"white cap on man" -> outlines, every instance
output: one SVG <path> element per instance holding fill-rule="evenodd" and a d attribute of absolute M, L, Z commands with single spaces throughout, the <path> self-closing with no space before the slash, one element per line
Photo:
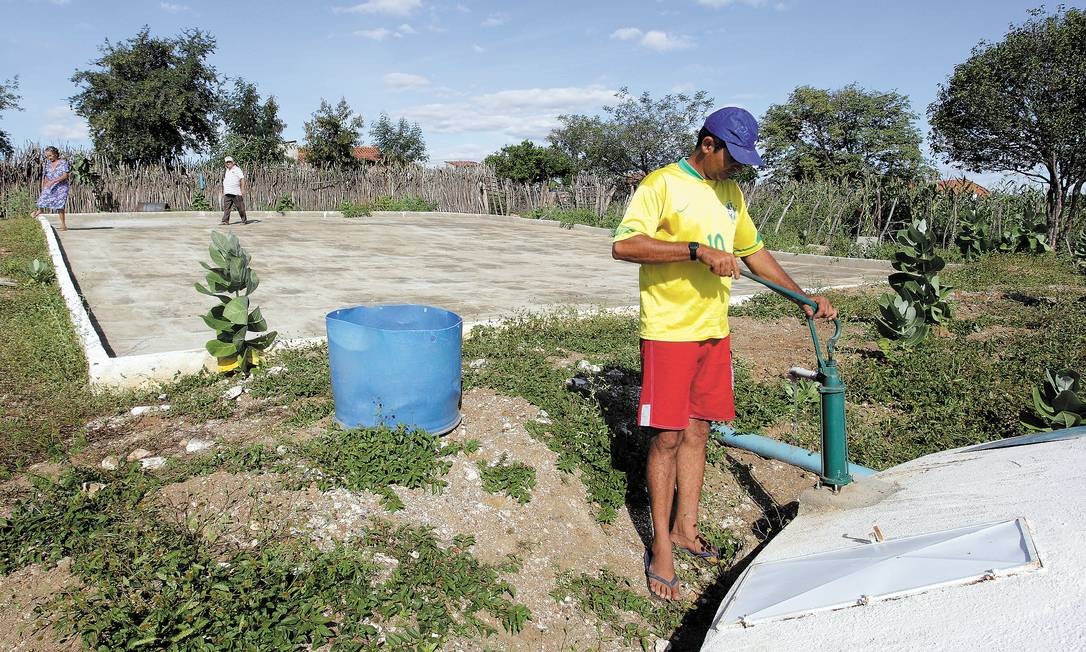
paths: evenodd
<path fill-rule="evenodd" d="M 224 162 L 234 162 L 234 160 L 232 156 L 226 156 L 224 160 Z"/>

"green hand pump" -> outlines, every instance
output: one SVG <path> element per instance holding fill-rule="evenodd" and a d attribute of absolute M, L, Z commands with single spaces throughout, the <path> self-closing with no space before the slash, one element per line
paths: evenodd
<path fill-rule="evenodd" d="M 807 317 L 817 361 L 818 371 L 793 368 L 792 373 L 817 382 L 821 401 L 822 461 L 822 474 L 819 479 L 825 484 L 837 488 L 852 483 L 852 478 L 848 471 L 848 451 L 846 429 L 845 396 L 845 386 L 840 377 L 834 354 L 835 345 L 841 334 L 841 321 L 834 318 L 835 332 L 827 341 L 827 357 L 823 358 L 813 317 Z M 750 272 L 740 271 L 743 276 L 760 283 L 800 305 L 806 305 L 817 311 L 818 306 L 813 300 Z"/>

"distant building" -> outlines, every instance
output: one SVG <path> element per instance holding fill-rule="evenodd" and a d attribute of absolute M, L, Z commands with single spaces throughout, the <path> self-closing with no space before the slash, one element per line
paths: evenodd
<path fill-rule="evenodd" d="M 990 191 L 984 187 L 964 177 L 952 179 L 942 180 L 937 182 L 936 186 L 938 190 L 950 193 L 970 195 L 977 197 L 989 197 Z"/>
<path fill-rule="evenodd" d="M 463 168 L 478 167 L 482 165 L 481 163 L 475 161 L 467 160 L 451 160 L 449 161 L 445 161 L 445 164 L 450 167 L 457 168 Z"/>
<path fill-rule="evenodd" d="M 352 151 L 353 157 L 365 164 L 376 164 L 381 162 L 381 153 L 379 148 L 374 146 L 355 146 Z M 284 152 L 286 156 L 302 164 L 306 163 L 306 148 L 297 146 L 297 141 L 284 141 Z"/>

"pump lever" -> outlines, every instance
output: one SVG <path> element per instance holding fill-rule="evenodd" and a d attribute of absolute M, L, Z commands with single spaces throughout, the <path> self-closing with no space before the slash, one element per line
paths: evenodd
<path fill-rule="evenodd" d="M 788 375 L 795 377 L 804 378 L 815 381 L 819 380 L 819 372 L 801 367 L 795 366 L 788 370 Z"/>

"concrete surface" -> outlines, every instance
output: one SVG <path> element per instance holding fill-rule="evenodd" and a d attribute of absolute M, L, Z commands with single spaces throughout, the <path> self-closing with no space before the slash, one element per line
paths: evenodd
<path fill-rule="evenodd" d="M 969 585 L 948 587 L 894 599 L 791 619 L 756 624 L 746 629 L 736 623 L 719 623 L 707 633 L 703 651 L 830 649 L 842 650 L 1081 650 L 1086 639 L 1086 623 L 1080 613 L 1086 601 L 1086 546 L 1082 545 L 1086 524 L 1086 436 L 1067 440 L 980 451 L 961 449 L 933 454 L 894 467 L 876 476 L 880 482 L 899 487 L 879 502 L 854 509 L 827 510 L 801 507 L 800 513 L 756 558 L 761 563 L 868 544 L 862 542 L 877 524 L 885 537 L 894 539 L 960 527 L 1025 517 L 1031 529 L 1043 568 Z"/>
<path fill-rule="evenodd" d="M 271 327 L 286 339 L 324 337 L 326 312 L 353 304 L 414 303 L 434 305 L 459 313 L 469 325 L 525 311 L 547 310 L 558 306 L 613 309 L 638 305 L 637 266 L 610 258 L 610 230 L 587 227 L 561 228 L 557 223 L 512 217 L 440 213 L 383 213 L 349 220 L 334 212 L 290 213 L 250 212 L 252 223 L 243 227 L 236 217 L 229 227 L 219 227 L 217 213 L 171 212 L 78 214 L 68 216 L 69 231 L 55 234 L 109 358 L 201 349 L 210 332 L 199 318 L 213 303 L 192 288 L 204 278 L 198 260 L 210 261 L 207 251 L 212 229 L 238 233 L 262 282 L 254 297 Z M 805 287 L 838 287 L 885 280 L 890 268 L 885 261 L 854 260 L 780 253 L 781 264 Z M 761 286 L 745 279 L 736 282 L 733 295 L 739 297 L 760 291 Z"/>

